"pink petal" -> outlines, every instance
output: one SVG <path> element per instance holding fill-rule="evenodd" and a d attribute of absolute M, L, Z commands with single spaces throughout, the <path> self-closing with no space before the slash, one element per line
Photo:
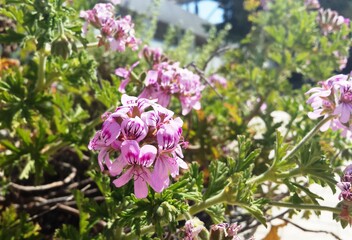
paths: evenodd
<path fill-rule="evenodd" d="M 131 105 L 135 104 L 138 98 L 136 97 L 126 95 L 128 94 L 123 94 L 121 98 L 121 102 L 124 106 Z"/>
<path fill-rule="evenodd" d="M 147 75 L 145 79 L 145 85 L 147 86 L 152 85 L 156 83 L 157 83 L 158 76 L 158 72 L 153 70 L 151 70 L 147 72 Z"/>
<path fill-rule="evenodd" d="M 121 77 L 126 78 L 129 76 L 129 71 L 124 68 L 117 68 L 115 71 L 115 73 L 116 75 Z"/>
<path fill-rule="evenodd" d="M 134 192 L 137 198 L 139 198 L 139 199 L 147 197 L 148 193 L 148 190 L 147 183 L 142 177 L 138 176 L 135 175 L 134 180 Z"/>
<path fill-rule="evenodd" d="M 343 104 L 339 105 L 341 106 L 341 112 L 340 121 L 343 123 L 347 123 L 349 120 L 350 116 L 350 112 L 347 104 Z"/>
<path fill-rule="evenodd" d="M 122 143 L 121 147 L 121 151 L 122 155 L 129 164 L 136 164 L 138 161 L 140 150 L 138 142 L 134 140 L 126 140 Z"/>
<path fill-rule="evenodd" d="M 110 145 L 112 142 L 116 140 L 120 133 L 120 125 L 116 122 L 114 118 L 110 117 L 103 123 L 103 125 L 101 135 L 102 139 L 105 143 L 106 146 Z"/>
<path fill-rule="evenodd" d="M 117 179 L 113 181 L 113 183 L 116 187 L 120 187 L 124 185 L 128 182 L 129 182 L 133 175 L 133 170 L 135 169 L 131 168 L 129 169 L 123 174 L 118 178 Z"/>
<path fill-rule="evenodd" d="M 118 158 L 116 158 L 114 162 L 110 164 L 107 164 L 108 169 L 111 176 L 116 176 L 120 174 L 123 170 L 126 165 L 128 164 L 124 158 L 123 158 L 121 154 Z"/>
<path fill-rule="evenodd" d="M 157 152 L 157 150 L 155 146 L 149 145 L 145 145 L 140 149 L 139 158 L 139 164 L 145 167 L 150 167 L 153 163 L 155 159 Z"/>

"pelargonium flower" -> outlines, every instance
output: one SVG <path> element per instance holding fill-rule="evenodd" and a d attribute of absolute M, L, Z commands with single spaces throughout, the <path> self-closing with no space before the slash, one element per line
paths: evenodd
<path fill-rule="evenodd" d="M 330 128 L 336 130 L 340 129 L 343 131 L 343 135 L 347 136 L 351 136 L 350 122 L 352 110 L 352 83 L 349 79 L 349 76 L 341 74 L 332 77 L 325 81 L 320 83 L 323 87 L 317 87 L 313 88 L 305 94 L 312 94 L 307 101 L 308 104 L 311 104 L 313 111 L 308 114 L 309 118 L 316 119 L 323 116 L 325 118 L 332 116 L 331 120 L 326 122 L 319 130 L 324 131 Z"/>
<path fill-rule="evenodd" d="M 91 150 L 99 151 L 98 160 L 99 165 L 102 171 L 108 170 L 110 175 L 117 178 L 113 182 L 116 187 L 120 187 L 133 179 L 134 183 L 134 192 L 137 198 L 145 198 L 148 194 L 148 185 L 152 187 L 156 192 L 160 192 L 169 186 L 169 176 L 176 177 L 179 173 L 179 168 L 188 169 L 187 164 L 182 160 L 183 156 L 181 148 L 185 146 L 182 135 L 182 127 L 183 123 L 180 118 L 173 118 L 173 112 L 156 103 L 156 101 L 143 98 L 132 97 L 124 94 L 121 99 L 122 106 L 117 107 L 114 112 L 108 112 L 102 115 L 104 122 L 101 130 L 97 131 L 95 135 L 91 140 L 88 147 Z"/>
<path fill-rule="evenodd" d="M 350 165 L 346 167 L 341 178 L 341 181 L 344 182 L 348 182 L 352 183 L 352 164 L 350 164 Z"/>
<path fill-rule="evenodd" d="M 139 54 L 140 59 L 141 58 L 144 57 L 145 60 L 152 66 L 154 66 L 162 62 L 167 62 L 168 60 L 168 58 L 162 53 L 162 49 L 160 48 L 152 48 L 146 45 L 143 49 Z"/>
<path fill-rule="evenodd" d="M 86 20 L 82 30 L 83 34 L 87 33 L 89 23 L 100 30 L 99 42 L 98 46 L 105 46 L 106 50 L 110 48 L 113 51 L 117 51 L 121 52 L 125 51 L 125 47 L 129 47 L 133 50 L 137 50 L 139 42 L 135 37 L 134 25 L 131 20 L 131 16 L 129 15 L 115 19 L 114 6 L 110 3 L 98 3 L 90 10 L 80 12 L 80 17 Z"/>
<path fill-rule="evenodd" d="M 185 235 L 183 239 L 186 240 L 194 240 L 198 239 L 198 236 L 203 229 L 205 229 L 204 225 L 205 224 L 196 217 L 192 219 L 186 221 L 184 229 L 184 235 Z"/>
<path fill-rule="evenodd" d="M 352 186 L 350 182 L 341 182 L 337 183 L 338 184 L 336 185 L 340 188 L 341 192 L 339 196 L 339 200 L 344 199 L 342 200 L 348 201 L 352 201 Z"/>
<path fill-rule="evenodd" d="M 115 70 L 115 74 L 120 77 L 124 78 L 124 79 L 121 83 L 119 87 L 119 90 L 121 93 L 125 93 L 125 89 L 127 85 L 131 80 L 131 75 L 133 70 L 139 63 L 139 61 L 137 61 L 128 68 L 118 68 Z"/>
<path fill-rule="evenodd" d="M 307 8 L 308 9 L 319 9 L 320 7 L 320 5 L 319 0 L 305 0 L 304 3 L 304 4 Z"/>
<path fill-rule="evenodd" d="M 153 70 L 148 71 L 147 76 L 145 80 L 145 87 L 139 97 L 151 99 L 158 99 L 158 103 L 166 108 L 170 102 L 172 94 L 180 100 L 182 108 L 182 114 L 187 115 L 192 109 L 199 110 L 201 106 L 200 101 L 201 97 L 201 93 L 204 88 L 200 81 L 200 77 L 187 69 L 179 67 L 179 62 L 171 64 L 167 62 L 162 62 L 162 63 L 155 65 Z"/>
<path fill-rule="evenodd" d="M 215 240 L 219 239 L 230 240 L 241 240 L 241 239 L 238 235 L 238 233 L 241 229 L 241 225 L 239 225 L 236 223 L 229 224 L 227 223 L 219 223 L 221 224 L 212 225 L 210 229 L 210 239 L 214 239 Z M 248 240 L 254 240 L 254 238 L 253 237 Z"/>
<path fill-rule="evenodd" d="M 227 80 L 223 77 L 217 74 L 212 74 L 209 78 L 210 83 L 214 85 L 218 84 L 222 86 L 223 88 L 227 87 Z"/>
<path fill-rule="evenodd" d="M 330 9 L 324 9 L 320 8 L 318 14 L 317 21 L 320 27 L 323 34 L 326 35 L 333 32 L 339 31 L 343 25 L 344 24 L 348 26 L 349 24 L 349 20 L 348 18 L 346 19 L 342 16 L 338 14 L 339 13 Z"/>

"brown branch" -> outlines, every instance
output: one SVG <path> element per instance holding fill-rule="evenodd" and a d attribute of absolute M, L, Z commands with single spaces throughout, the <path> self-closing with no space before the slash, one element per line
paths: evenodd
<path fill-rule="evenodd" d="M 10 182 L 10 186 L 18 190 L 23 191 L 29 192 L 36 191 L 41 191 L 48 190 L 54 188 L 60 187 L 72 181 L 76 175 L 77 171 L 77 169 L 69 164 L 64 162 L 60 162 L 63 166 L 71 169 L 71 172 L 64 180 L 53 182 L 49 184 L 42 185 L 36 186 L 26 186 L 14 183 L 15 182 Z"/>
<path fill-rule="evenodd" d="M 71 207 L 64 204 L 58 204 L 56 205 L 58 209 L 64 210 L 77 216 L 80 216 L 80 213 L 78 209 L 74 208 Z M 108 224 L 105 221 L 101 220 L 96 223 L 100 225 L 100 226 L 104 227 Z"/>
<path fill-rule="evenodd" d="M 336 238 L 338 240 L 342 240 L 342 239 L 332 232 L 327 231 L 323 230 L 313 230 L 304 228 L 295 223 L 294 223 L 291 221 L 287 219 L 281 219 L 284 221 L 302 230 L 302 231 L 309 232 L 318 233 L 322 233 L 329 234 Z"/>
<path fill-rule="evenodd" d="M 219 48 L 211 54 L 209 58 L 205 61 L 203 68 L 203 71 L 206 71 L 204 70 L 208 67 L 207 66 L 212 59 L 216 56 L 222 53 L 230 50 L 234 48 L 231 46 L 224 46 L 226 47 Z"/>
<path fill-rule="evenodd" d="M 202 80 L 204 80 L 212 89 L 218 96 L 222 101 L 224 98 L 217 90 L 214 86 L 214 85 L 210 83 L 210 82 L 205 76 L 204 71 L 200 69 L 196 66 L 194 62 L 192 62 L 186 66 L 186 68 L 190 66 L 194 68 L 194 70 L 198 73 Z"/>

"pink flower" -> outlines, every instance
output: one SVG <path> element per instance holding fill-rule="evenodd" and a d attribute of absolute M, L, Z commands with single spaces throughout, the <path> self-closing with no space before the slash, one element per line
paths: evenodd
<path fill-rule="evenodd" d="M 121 150 L 122 158 L 118 160 L 123 163 L 118 167 L 123 167 L 127 166 L 125 172 L 113 182 L 116 187 L 120 187 L 124 185 L 133 178 L 134 180 L 134 192 L 137 198 L 145 198 L 148 194 L 148 190 L 147 183 L 152 186 L 155 191 L 160 191 L 160 189 L 156 188 L 152 182 L 150 169 L 155 159 L 157 153 L 157 149 L 151 145 L 145 145 L 140 149 L 138 142 L 133 140 L 125 140 L 121 146 Z"/>
<path fill-rule="evenodd" d="M 108 170 L 110 175 L 118 178 L 114 181 L 115 187 L 120 187 L 124 185 L 133 178 L 134 182 L 134 191 L 137 198 L 143 198 L 148 195 L 148 184 L 158 193 L 169 186 L 169 176 L 176 177 L 179 173 L 179 168 L 188 168 L 187 164 L 182 160 L 183 156 L 181 146 L 187 145 L 183 142 L 182 133 L 182 127 L 183 123 L 180 118 L 173 119 L 173 112 L 157 104 L 155 100 L 133 97 L 124 94 L 121 99 L 122 106 L 117 107 L 114 112 L 110 112 L 103 114 L 102 118 L 104 121 L 102 129 L 97 132 L 90 142 L 88 148 L 91 150 L 99 151 L 98 161 L 101 171 Z M 117 156 L 114 160 L 111 158 Z"/>
<path fill-rule="evenodd" d="M 144 46 L 143 50 L 139 53 L 139 57 L 141 58 L 144 57 L 147 62 L 152 66 L 154 66 L 162 62 L 166 62 L 168 60 L 166 56 L 164 54 L 163 56 L 162 49 L 160 48 L 152 48 L 148 46 Z"/>
<path fill-rule="evenodd" d="M 214 85 L 218 84 L 224 88 L 227 87 L 227 80 L 223 77 L 217 74 L 212 74 L 209 78 L 210 83 Z"/>
<path fill-rule="evenodd" d="M 352 183 L 352 164 L 351 164 L 349 165 L 345 168 L 345 169 L 343 173 L 343 177 L 342 175 L 341 180 L 343 182 L 348 182 Z"/>
<path fill-rule="evenodd" d="M 317 88 L 313 88 L 305 94 L 312 94 L 307 101 L 313 108 L 313 112 L 308 113 L 308 116 L 312 119 L 316 119 L 323 116 L 325 118 L 331 116 L 335 117 L 323 125 L 320 130 L 325 131 L 329 128 L 336 130 L 341 129 L 344 136 L 348 137 L 352 136 L 350 127 L 349 123 L 352 111 L 352 82 L 348 80 L 349 76 L 340 74 L 333 77 L 324 82 L 321 82 L 322 87 Z"/>
<path fill-rule="evenodd" d="M 341 182 L 337 183 L 338 184 L 336 185 L 340 188 L 341 192 L 339 196 L 339 200 L 344 199 L 342 200 L 348 201 L 352 201 L 352 187 L 350 182 Z"/>
<path fill-rule="evenodd" d="M 349 81 L 342 81 L 338 83 L 338 86 L 340 86 L 340 94 L 339 103 L 336 107 L 334 113 L 335 114 L 340 115 L 340 119 L 341 123 L 346 123 L 350 120 L 350 116 L 352 111 L 352 83 Z"/>
<path fill-rule="evenodd" d="M 121 83 L 119 87 L 119 91 L 122 93 L 125 93 L 125 88 L 127 85 L 131 80 L 131 75 L 133 70 L 139 63 L 139 61 L 137 61 L 129 68 L 118 68 L 115 70 L 115 74 L 120 77 L 124 78 L 124 79 Z"/>
<path fill-rule="evenodd" d="M 184 230 L 185 235 L 183 239 L 186 240 L 193 240 L 198 239 L 197 237 L 202 230 L 205 229 L 204 224 L 204 223 L 197 218 L 196 217 L 192 219 L 186 221 L 185 225 Z"/>
<path fill-rule="evenodd" d="M 221 224 L 212 225 L 210 229 L 210 239 L 216 238 L 217 239 L 226 239 L 237 240 L 241 240 L 241 239 L 238 235 L 238 231 L 242 230 L 241 229 L 241 226 L 236 223 L 229 224 L 227 223 L 219 223 Z M 253 236 L 251 239 L 252 240 L 254 240 Z"/>
<path fill-rule="evenodd" d="M 318 14 L 317 21 L 320 26 L 321 30 L 324 35 L 326 35 L 333 32 L 338 32 L 344 24 L 348 26 L 349 22 L 344 17 L 339 15 L 338 12 L 334 11 L 330 9 L 324 9 L 320 8 Z"/>
<path fill-rule="evenodd" d="M 139 40 L 135 38 L 134 24 L 133 24 L 129 15 L 116 19 L 114 17 L 114 6 L 110 3 L 99 3 L 94 6 L 92 10 L 82 11 L 80 13 L 80 17 L 85 19 L 86 21 L 83 26 L 82 31 L 84 35 L 86 34 L 88 29 L 88 25 L 90 24 L 99 29 L 101 34 L 98 38 L 99 38 L 99 46 L 105 46 L 106 50 L 110 48 L 113 51 L 117 51 L 121 52 L 125 51 L 125 47 L 130 47 L 133 51 L 138 49 Z M 118 3 L 120 1 L 114 0 L 113 3 Z"/>
<path fill-rule="evenodd" d="M 158 99 L 158 103 L 166 108 L 170 102 L 172 96 L 176 96 L 180 100 L 182 108 L 182 114 L 185 115 L 189 113 L 192 109 L 199 110 L 201 107 L 200 101 L 201 97 L 201 93 L 204 88 L 200 81 L 200 77 L 187 69 L 180 68 L 178 63 L 170 64 L 166 62 L 163 62 L 159 64 L 154 66 L 154 69 L 149 71 L 145 80 L 145 87 L 140 96 L 140 97 L 152 99 Z"/>
<path fill-rule="evenodd" d="M 320 8 L 320 4 L 318 0 L 305 0 L 304 3 L 304 4 L 307 8 L 308 9 L 318 9 Z"/>

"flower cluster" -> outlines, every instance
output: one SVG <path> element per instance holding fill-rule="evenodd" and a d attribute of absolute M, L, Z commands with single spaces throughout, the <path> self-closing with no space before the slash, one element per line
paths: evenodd
<path fill-rule="evenodd" d="M 320 8 L 320 4 L 318 0 L 305 0 L 304 3 L 304 4 L 307 8 L 308 9 L 318 9 Z"/>
<path fill-rule="evenodd" d="M 117 51 L 121 52 L 125 51 L 126 47 L 129 47 L 133 50 L 137 50 L 139 42 L 135 37 L 134 25 L 131 20 L 131 16 L 128 15 L 120 18 L 115 19 L 114 6 L 109 3 L 100 3 L 95 5 L 93 9 L 85 11 L 80 11 L 80 17 L 86 20 L 82 30 L 84 35 L 87 33 L 88 25 L 90 24 L 99 29 L 101 34 L 102 35 L 98 36 L 99 40 L 99 46 L 105 46 L 106 50 L 110 48 L 113 51 Z"/>
<path fill-rule="evenodd" d="M 215 240 L 219 239 L 230 240 L 240 240 L 242 239 L 238 236 L 238 232 L 241 230 L 241 226 L 236 223 L 229 224 L 227 223 L 219 223 L 221 224 L 212 225 L 210 231 L 210 239 L 214 239 Z M 248 240 L 254 240 L 254 238 L 253 237 Z"/>
<path fill-rule="evenodd" d="M 211 74 L 213 75 L 209 76 L 209 81 L 213 86 L 218 84 L 219 85 L 223 87 L 224 88 L 228 87 L 227 86 L 227 80 L 223 77 L 217 74 Z"/>
<path fill-rule="evenodd" d="M 192 109 L 199 110 L 201 107 L 200 101 L 201 97 L 201 93 L 205 87 L 200 81 L 200 76 L 192 72 L 185 68 L 181 68 L 179 62 L 173 63 L 169 62 L 167 58 L 162 53 L 161 49 L 153 49 L 145 46 L 140 55 L 144 57 L 149 62 L 152 67 L 152 70 L 147 71 L 146 77 L 144 81 L 144 88 L 139 96 L 140 98 L 157 99 L 159 104 L 165 108 L 169 105 L 172 95 L 176 96 L 180 100 L 182 108 L 182 114 L 187 115 Z M 125 93 L 125 87 L 130 81 L 131 72 L 136 63 L 130 68 L 120 68 L 116 69 L 115 74 L 123 78 L 124 79 L 119 86 L 119 90 L 121 93 Z"/>
<path fill-rule="evenodd" d="M 322 32 L 326 35 L 327 34 L 333 32 L 339 31 L 343 25 L 344 24 L 348 26 L 350 21 L 348 18 L 344 18 L 344 17 L 338 14 L 339 13 L 330 9 L 321 9 L 323 8 L 319 9 L 317 20 Z"/>
<path fill-rule="evenodd" d="M 156 101 L 123 95 L 121 99 L 122 105 L 113 112 L 107 112 L 102 117 L 104 122 L 101 130 L 97 131 L 95 135 L 91 140 L 88 147 L 91 150 L 99 150 L 98 160 L 101 170 L 108 169 L 110 176 L 119 176 L 113 182 L 117 188 L 124 185 L 133 178 L 134 182 L 134 192 L 137 198 L 145 198 L 148 194 L 148 183 L 156 192 L 160 192 L 169 185 L 169 175 L 176 177 L 179 173 L 179 167 L 186 169 L 188 166 L 182 159 L 183 157 L 181 147 L 186 144 L 183 140 L 182 135 L 182 127 L 183 123 L 180 118 L 173 118 L 173 112 L 157 104 Z M 116 155 L 116 159 L 111 159 Z"/>
<path fill-rule="evenodd" d="M 340 188 L 341 192 L 339 196 L 339 200 L 344 199 L 342 200 L 348 201 L 352 201 L 352 165 L 350 165 L 344 170 L 343 175 L 341 178 L 341 182 L 337 183 L 337 186 Z"/>
<path fill-rule="evenodd" d="M 167 62 L 163 62 L 155 66 L 153 70 L 148 71 L 145 81 L 145 87 L 140 95 L 140 97 L 151 99 L 158 99 L 158 103 L 166 108 L 169 105 L 172 95 L 174 95 L 180 100 L 182 108 L 182 114 L 187 115 L 192 109 L 199 110 L 201 107 L 200 101 L 201 97 L 201 93 L 204 88 L 200 81 L 200 77 L 187 69 L 179 67 L 179 62 L 171 64 Z"/>
<path fill-rule="evenodd" d="M 192 219 L 186 221 L 184 229 L 184 235 L 183 240 L 194 240 L 198 239 L 198 235 L 205 229 L 204 225 L 205 224 L 201 221 L 196 217 Z"/>
<path fill-rule="evenodd" d="M 341 204 L 341 212 L 339 216 L 342 219 L 346 221 L 350 224 L 352 224 L 352 218 L 350 214 L 352 203 L 352 164 L 348 166 L 347 166 L 343 173 L 343 174 L 341 178 L 341 182 L 337 183 L 337 186 L 340 188 L 341 192 L 339 196 L 339 200 L 343 200 Z"/>
<path fill-rule="evenodd" d="M 162 62 L 167 62 L 168 60 L 168 59 L 163 53 L 161 48 L 152 48 L 146 45 L 140 53 L 139 56 L 140 58 L 144 57 L 145 60 L 152 66 L 154 66 Z"/>
<path fill-rule="evenodd" d="M 325 118 L 330 117 L 331 119 L 324 124 L 320 129 L 321 131 L 325 131 L 329 128 L 336 130 L 342 130 L 342 135 L 349 138 L 352 136 L 350 120 L 352 111 L 352 83 L 349 79 L 349 76 L 341 74 L 332 77 L 327 80 L 320 83 L 322 87 L 316 87 L 309 90 L 306 94 L 312 94 L 306 102 L 313 107 L 313 111 L 308 114 L 309 118 L 316 119 L 322 116 Z"/>

